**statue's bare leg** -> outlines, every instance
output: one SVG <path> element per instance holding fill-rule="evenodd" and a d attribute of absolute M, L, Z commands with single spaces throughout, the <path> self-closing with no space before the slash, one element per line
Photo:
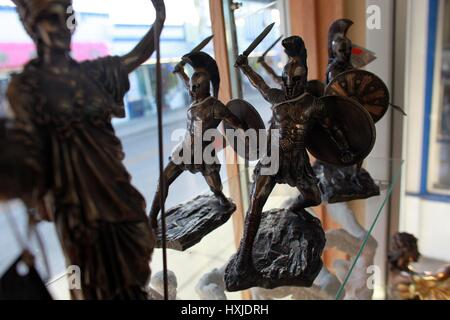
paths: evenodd
<path fill-rule="evenodd" d="M 169 187 L 183 172 L 183 169 L 171 161 L 166 167 L 163 174 L 165 179 L 164 191 L 162 195 L 164 203 L 167 199 Z M 157 219 L 159 212 L 161 208 L 160 203 L 161 190 L 160 189 L 160 184 L 158 181 L 158 188 L 153 200 L 152 207 L 150 213 L 150 217 L 151 223 L 153 228 L 157 228 Z"/>
<path fill-rule="evenodd" d="M 271 176 L 265 176 L 257 175 L 253 187 L 251 198 L 250 206 L 246 216 L 244 232 L 237 258 L 237 266 L 240 270 L 244 270 L 249 267 L 253 266 L 251 257 L 252 255 L 253 244 L 257 234 L 260 224 L 262 211 L 267 200 L 276 184 L 275 179 Z"/>
<path fill-rule="evenodd" d="M 290 209 L 295 212 L 306 208 L 313 207 L 320 205 L 322 201 L 321 198 L 321 194 L 318 185 L 314 184 L 312 184 L 308 188 L 302 187 L 304 188 L 298 188 L 300 194 L 298 198 L 291 207 Z"/>
<path fill-rule="evenodd" d="M 207 175 L 204 175 L 204 177 L 211 190 L 214 194 L 219 200 L 221 204 L 221 205 L 226 206 L 230 204 L 230 202 L 223 192 L 223 186 L 221 180 L 220 173 L 216 171 L 211 174 Z"/>
<path fill-rule="evenodd" d="M 242 238 L 239 250 L 236 256 L 234 256 L 226 268 L 225 275 L 225 282 L 228 291 L 238 291 L 248 287 L 248 286 L 257 275 L 252 259 L 252 254 L 253 246 L 261 220 L 261 216 L 263 208 L 269 196 L 275 185 L 275 179 L 271 176 L 264 176 L 256 175 L 255 181 L 253 187 L 250 207 L 246 217 L 243 238 Z"/>

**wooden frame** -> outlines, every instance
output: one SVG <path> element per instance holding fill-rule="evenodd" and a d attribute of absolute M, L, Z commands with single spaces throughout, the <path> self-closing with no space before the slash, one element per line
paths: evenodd
<path fill-rule="evenodd" d="M 214 48 L 215 58 L 218 65 L 221 78 L 219 97 L 221 101 L 226 102 L 232 99 L 232 87 L 226 35 L 227 31 L 224 18 L 223 4 L 223 0 L 210 0 L 210 10 L 212 29 L 214 36 Z M 234 236 L 236 247 L 238 249 L 243 234 L 244 226 L 244 219 L 243 194 L 240 181 L 240 171 L 237 159 L 237 154 L 228 147 L 225 151 L 227 163 L 226 167 L 229 180 L 229 185 L 230 195 L 233 199 L 237 207 L 236 211 L 233 215 Z M 242 291 L 242 298 L 245 300 L 251 300 L 252 296 L 250 291 Z"/>

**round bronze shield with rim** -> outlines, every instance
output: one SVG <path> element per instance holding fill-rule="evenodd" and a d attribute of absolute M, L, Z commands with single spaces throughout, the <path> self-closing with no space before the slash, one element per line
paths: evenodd
<path fill-rule="evenodd" d="M 228 141 L 236 152 L 243 158 L 249 161 L 257 161 L 260 157 L 259 152 L 261 143 L 267 143 L 267 134 L 264 122 L 256 109 L 249 103 L 240 99 L 233 99 L 226 105 L 233 115 L 235 115 L 240 121 L 246 134 L 245 141 L 245 148 L 240 148 L 239 141 L 233 128 L 226 124 L 224 124 L 225 130 L 225 135 Z M 228 134 L 230 131 L 232 134 Z"/>
<path fill-rule="evenodd" d="M 309 133 L 307 139 L 307 149 L 315 158 L 329 164 L 341 166 L 351 166 L 362 162 L 371 152 L 375 143 L 376 137 L 376 131 L 374 123 L 370 114 L 365 110 L 363 106 L 354 100 L 349 98 L 338 96 L 327 96 L 319 99 L 319 103 L 323 104 L 329 115 L 329 119 L 325 119 L 330 125 L 325 127 L 320 123 L 316 123 Z M 339 149 L 336 142 L 338 138 L 333 132 L 332 127 L 338 128 L 343 134 L 344 138 L 349 146 L 349 150 L 354 156 L 353 161 L 346 163 L 342 161 L 342 150 Z"/>
<path fill-rule="evenodd" d="M 351 98 L 357 100 L 371 115 L 375 123 L 379 121 L 385 114 L 389 108 L 390 98 L 389 91 L 384 82 L 379 77 L 372 73 L 364 70 L 359 70 L 355 69 L 341 73 L 332 80 L 325 89 L 325 96 L 341 96 Z"/>

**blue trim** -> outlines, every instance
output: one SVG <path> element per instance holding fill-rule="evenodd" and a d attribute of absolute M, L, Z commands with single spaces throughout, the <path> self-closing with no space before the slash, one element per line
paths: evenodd
<path fill-rule="evenodd" d="M 113 26 L 116 28 L 121 29 L 126 29 L 124 28 L 131 29 L 150 29 L 152 26 L 152 24 L 114 24 Z M 184 33 L 185 27 L 182 25 L 165 25 L 164 28 L 164 30 L 171 29 L 179 29 L 183 31 Z"/>
<path fill-rule="evenodd" d="M 112 40 L 114 42 L 138 42 L 142 40 L 142 36 L 138 37 L 139 36 L 134 37 L 131 36 L 127 37 L 113 37 Z M 180 42 L 184 43 L 185 41 L 185 39 L 179 38 L 167 38 L 161 37 L 161 42 Z"/>
<path fill-rule="evenodd" d="M 105 13 L 100 13 L 84 12 L 78 12 L 81 17 L 96 17 L 105 18 L 109 18 L 109 14 Z M 76 10 L 75 12 L 77 13 Z"/>
<path fill-rule="evenodd" d="M 427 59 L 425 99 L 424 122 L 423 130 L 424 134 L 423 138 L 422 155 L 421 179 L 420 192 L 422 194 L 426 194 L 427 192 L 428 169 L 429 163 L 430 139 L 432 105 L 433 101 L 433 91 L 435 68 L 435 60 L 437 37 L 438 11 L 439 5 L 439 0 L 429 0 L 429 10 L 428 33 Z"/>
<path fill-rule="evenodd" d="M 425 200 L 434 202 L 449 203 L 450 203 L 450 196 L 437 194 L 427 193 L 425 194 L 408 192 L 406 194 L 407 196 L 416 197 Z"/>
<path fill-rule="evenodd" d="M 146 28 L 144 29 L 148 29 L 153 25 L 149 24 L 114 24 L 114 27 L 120 29 L 124 28 L 139 29 Z"/>
<path fill-rule="evenodd" d="M 16 11 L 16 7 L 10 6 L 6 6 L 2 5 L 4 6 L 0 6 L 0 12 L 3 11 L 17 12 Z"/>

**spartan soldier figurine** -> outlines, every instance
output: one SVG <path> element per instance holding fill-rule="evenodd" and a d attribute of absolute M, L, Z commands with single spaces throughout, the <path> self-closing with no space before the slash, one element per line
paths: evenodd
<path fill-rule="evenodd" d="M 331 113 L 327 100 L 318 99 L 305 91 L 307 82 L 308 71 L 307 62 L 307 51 L 301 37 L 293 36 L 283 40 L 282 44 L 290 59 L 283 71 L 283 90 L 270 88 L 262 78 L 248 64 L 248 50 L 237 58 L 236 65 L 249 79 L 253 86 L 258 89 L 264 98 L 272 104 L 273 119 L 270 130 L 279 130 L 279 150 L 271 149 L 271 152 L 280 152 L 278 171 L 272 175 L 265 175 L 261 174 L 266 162 L 263 158 L 254 169 L 254 182 L 251 195 L 251 202 L 246 218 L 244 234 L 238 253 L 227 266 L 225 278 L 228 291 L 242 290 L 248 288 L 254 278 L 259 276 L 253 264 L 252 253 L 254 242 L 260 225 L 262 210 L 276 184 L 286 184 L 299 189 L 300 195 L 296 205 L 299 210 L 321 204 L 321 196 L 318 183 L 310 164 L 306 148 L 314 141 L 316 146 L 327 146 L 336 151 L 339 163 L 351 165 L 357 162 L 361 154 L 355 154 L 349 143 L 348 138 L 336 124 Z M 323 136 L 316 135 L 319 126 Z M 366 114 L 358 104 L 357 109 Z M 352 101 L 344 100 L 348 103 L 354 105 Z M 336 100 L 331 104 L 336 104 Z"/>
<path fill-rule="evenodd" d="M 346 71 L 354 69 L 354 67 L 351 62 L 352 54 L 352 42 L 346 35 L 349 29 L 354 23 L 348 19 L 339 19 L 334 22 L 329 29 L 328 40 L 328 45 L 329 59 L 326 77 L 326 82 L 327 84 L 336 76 Z"/>
<path fill-rule="evenodd" d="M 376 58 L 374 54 L 368 50 L 353 45 L 351 40 L 347 37 L 347 33 L 353 22 L 348 19 L 339 19 L 330 26 L 328 39 L 329 63 L 326 76 L 327 84 L 324 95 L 348 97 L 360 103 L 369 113 L 375 123 L 381 120 L 389 108 L 390 102 L 389 90 L 381 79 L 371 72 L 359 69 L 368 64 Z M 362 162 L 353 167 L 342 168 L 330 165 L 319 160 L 315 163 L 313 168 L 317 175 L 321 177 L 321 186 L 323 191 L 323 199 L 329 203 L 345 202 L 360 199 L 366 199 L 380 194 L 380 189 L 371 176 L 362 166 Z M 394 106 L 394 108 L 404 113 L 399 107 Z"/>
<path fill-rule="evenodd" d="M 220 202 L 222 207 L 234 207 L 233 203 L 223 194 L 220 173 L 221 166 L 217 156 L 213 153 L 214 161 L 210 163 L 206 162 L 203 155 L 206 148 L 211 145 L 211 141 L 205 141 L 204 135 L 207 130 L 216 129 L 222 121 L 235 129 L 242 129 L 242 123 L 218 98 L 220 78 L 217 64 L 213 58 L 205 52 L 199 51 L 187 55 L 182 58 L 184 62 L 177 65 L 174 71 L 181 79 L 188 90 L 193 101 L 187 112 L 187 132 L 184 140 L 175 151 L 164 171 L 165 184 L 163 192 L 158 188 L 154 198 L 150 214 L 152 226 L 157 229 L 157 219 L 160 208 L 160 196 L 165 202 L 169 187 L 185 170 L 194 174 L 201 173 L 204 177 L 211 190 Z M 187 63 L 193 67 L 194 72 L 190 80 L 182 66 Z M 211 85 L 212 84 L 213 93 L 211 96 Z"/>
<path fill-rule="evenodd" d="M 72 290 L 72 297 L 78 299 L 108 300 L 113 299 L 147 299 L 146 287 L 150 276 L 150 261 L 154 246 L 154 235 L 145 212 L 145 200 L 131 184 L 131 178 L 123 163 L 124 155 L 121 143 L 115 134 L 111 121 L 113 117 L 125 117 L 123 98 L 129 88 L 128 75 L 150 57 L 154 51 L 155 37 L 159 37 L 165 20 L 164 0 L 152 0 L 156 13 L 156 19 L 151 29 L 131 52 L 123 56 L 107 57 L 79 63 L 70 57 L 72 31 L 68 24 L 71 0 L 14 0 L 23 25 L 37 47 L 37 57 L 24 66 L 23 72 L 13 75 L 7 94 L 14 118 L 1 121 L 0 138 L 1 199 L 21 198 L 29 208 L 38 208 L 45 217 L 55 222 L 59 237 L 68 264 L 80 267 L 81 290 Z"/>

